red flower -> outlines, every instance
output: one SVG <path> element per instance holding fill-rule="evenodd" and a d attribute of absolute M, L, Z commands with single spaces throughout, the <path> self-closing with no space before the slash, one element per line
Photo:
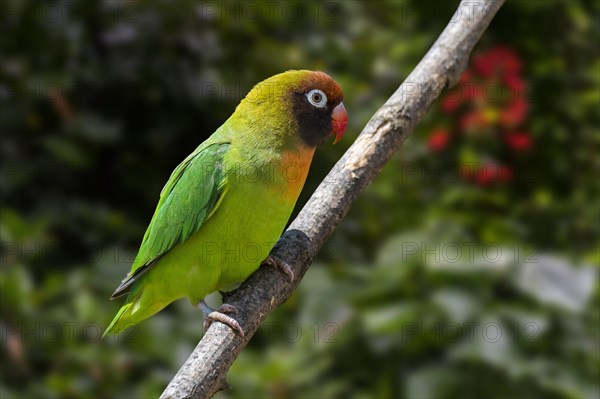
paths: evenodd
<path fill-rule="evenodd" d="M 476 174 L 476 181 L 478 185 L 485 186 L 495 182 L 502 181 L 508 181 L 512 179 L 513 173 L 512 169 L 507 166 L 489 162 L 483 165 L 483 167 L 478 170 Z"/>
<path fill-rule="evenodd" d="M 447 113 L 451 113 L 455 111 L 458 107 L 462 101 L 461 102 L 461 97 L 460 91 L 456 91 L 447 94 L 442 100 L 441 103 L 441 108 L 443 112 Z"/>
<path fill-rule="evenodd" d="M 528 110 L 528 106 L 524 99 L 518 99 L 514 101 L 504 109 L 501 111 L 500 119 L 503 124 L 507 126 L 514 126 L 522 123 L 525 119 Z"/>
<path fill-rule="evenodd" d="M 504 137 L 509 147 L 515 151 L 522 152 L 530 149 L 532 145 L 533 141 L 531 135 L 526 132 L 517 132 L 508 134 Z"/>
<path fill-rule="evenodd" d="M 490 58 L 487 54 L 476 57 L 473 61 L 473 69 L 475 73 L 481 76 L 485 77 L 489 77 L 493 75 L 494 69 L 494 60 Z"/>
<path fill-rule="evenodd" d="M 522 66 L 521 62 L 518 56 L 515 51 L 507 47 L 499 46 L 491 50 L 493 54 L 497 63 L 496 71 L 501 75 L 516 75 L 520 73 Z"/>
<path fill-rule="evenodd" d="M 515 92 L 517 96 L 522 97 L 524 96 L 525 83 L 524 82 L 519 75 L 509 75 L 504 78 L 504 83 L 511 89 Z"/>
<path fill-rule="evenodd" d="M 468 70 L 467 70 L 461 75 L 459 83 L 462 84 L 469 82 L 472 78 L 472 75 L 470 71 Z"/>
<path fill-rule="evenodd" d="M 439 152 L 445 149 L 448 145 L 450 136 L 448 130 L 444 129 L 438 129 L 431 134 L 428 139 L 427 145 L 430 150 L 434 152 Z"/>
<path fill-rule="evenodd" d="M 512 49 L 502 46 L 498 46 L 489 50 L 485 53 L 481 54 L 474 58 L 473 63 L 473 69 L 476 74 L 488 78 L 494 76 L 498 76 L 503 77 L 509 75 L 514 76 L 520 73 L 522 65 L 518 56 Z"/>

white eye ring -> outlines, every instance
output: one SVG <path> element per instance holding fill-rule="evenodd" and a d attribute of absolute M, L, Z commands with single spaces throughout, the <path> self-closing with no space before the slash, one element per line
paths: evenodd
<path fill-rule="evenodd" d="M 314 106 L 318 108 L 322 108 L 326 106 L 327 102 L 327 97 L 324 92 L 318 89 L 313 89 L 306 94 L 306 96 L 309 102 Z"/>

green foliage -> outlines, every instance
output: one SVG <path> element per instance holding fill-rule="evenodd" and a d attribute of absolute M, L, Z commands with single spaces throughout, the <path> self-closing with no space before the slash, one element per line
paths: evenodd
<path fill-rule="evenodd" d="M 257 339 L 267 339 L 267 368 L 276 363 L 283 374 L 273 376 L 267 390 L 280 390 L 290 397 L 303 396 L 448 398 L 453 397 L 570 397 L 593 398 L 600 394 L 596 382 L 600 358 L 595 338 L 600 334 L 597 309 L 588 308 L 588 304 L 594 294 L 597 270 L 589 266 L 573 266 L 558 257 L 538 253 L 526 257 L 520 256 L 517 247 L 502 247 L 503 257 L 497 260 L 494 251 L 478 252 L 479 248 L 456 244 L 463 241 L 464 232 L 461 226 L 447 224 L 424 231 L 410 231 L 387 240 L 370 266 L 348 264 L 332 272 L 323 264 L 317 264 L 308 273 L 295 300 L 269 318 Z M 248 367 L 244 362 L 261 362 L 245 351 L 232 369 L 231 384 L 243 388 L 233 392 L 231 397 L 245 397 L 246 392 L 264 392 L 266 377 L 261 377 L 263 367 Z M 297 350 L 287 349 L 272 361 L 278 337 L 292 344 Z M 295 369 L 311 375 L 306 381 L 288 377 Z M 314 334 L 315 326 L 323 327 L 325 335 Z M 292 309 L 298 312 L 294 322 L 289 322 Z M 299 329 L 303 334 L 299 340 L 293 333 Z"/>
<path fill-rule="evenodd" d="M 229 382 L 234 388 L 219 397 L 405 397 L 409 398 L 502 397 L 597 398 L 600 374 L 598 269 L 600 264 L 600 182 L 598 178 L 600 75 L 598 1 L 507 1 L 479 44 L 468 70 L 499 48 L 509 50 L 491 66 L 506 65 L 508 58 L 521 65 L 510 73 L 472 74 L 476 86 L 500 84 L 502 97 L 465 95 L 459 107 L 449 110 L 447 97 L 434 105 L 414 134 L 349 212 L 290 301 L 270 316 L 230 371 Z M 452 15 L 456 2 L 423 1 L 243 2 L 158 1 L 146 2 L 54 2 L 4 0 L 0 5 L 0 213 L 0 308 L 0 397 L 157 397 L 194 347 L 202 332 L 201 315 L 183 300 L 119 337 L 100 340 L 100 335 L 120 305 L 107 299 L 130 267 L 163 185 L 175 166 L 218 127 L 255 82 L 287 69 L 323 69 L 343 86 L 350 122 L 347 135 L 338 145 L 320 148 L 299 203 L 300 207 L 376 110 L 420 60 Z M 506 125 L 498 116 L 510 110 L 508 74 L 522 85 L 526 108 Z M 465 174 L 464 165 L 505 167 L 496 178 L 477 172 Z M 470 114 L 475 124 L 460 124 Z"/>

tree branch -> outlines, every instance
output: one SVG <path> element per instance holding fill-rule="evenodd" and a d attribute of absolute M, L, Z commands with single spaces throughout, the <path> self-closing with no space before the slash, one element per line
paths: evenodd
<path fill-rule="evenodd" d="M 433 102 L 443 90 L 455 84 L 466 67 L 470 52 L 505 0 L 462 0 L 452 19 L 427 54 L 397 90 L 370 120 L 357 139 L 324 180 L 274 248 L 272 253 L 292 266 L 296 277 L 293 282 L 289 282 L 284 275 L 267 268 L 260 268 L 235 291 L 227 295 L 224 301 L 244 310 L 243 314 L 235 316 L 246 333 L 245 337 L 240 337 L 228 327 L 218 322 L 213 323 L 190 356 L 162 394 L 160 398 L 207 398 L 227 386 L 225 376 L 231 365 L 254 334 L 263 320 L 276 308 L 290 297 L 308 268 L 316 254 L 348 211 L 356 198 L 377 175 L 385 164 L 401 146 Z"/>

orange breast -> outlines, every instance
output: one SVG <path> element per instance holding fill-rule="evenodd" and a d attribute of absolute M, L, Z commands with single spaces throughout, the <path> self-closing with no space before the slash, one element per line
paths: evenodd
<path fill-rule="evenodd" d="M 284 198 L 291 200 L 295 202 L 301 191 L 305 182 L 315 150 L 314 148 L 306 148 L 299 151 L 284 152 L 280 162 L 278 166 L 279 172 L 285 182 L 282 194 Z"/>

